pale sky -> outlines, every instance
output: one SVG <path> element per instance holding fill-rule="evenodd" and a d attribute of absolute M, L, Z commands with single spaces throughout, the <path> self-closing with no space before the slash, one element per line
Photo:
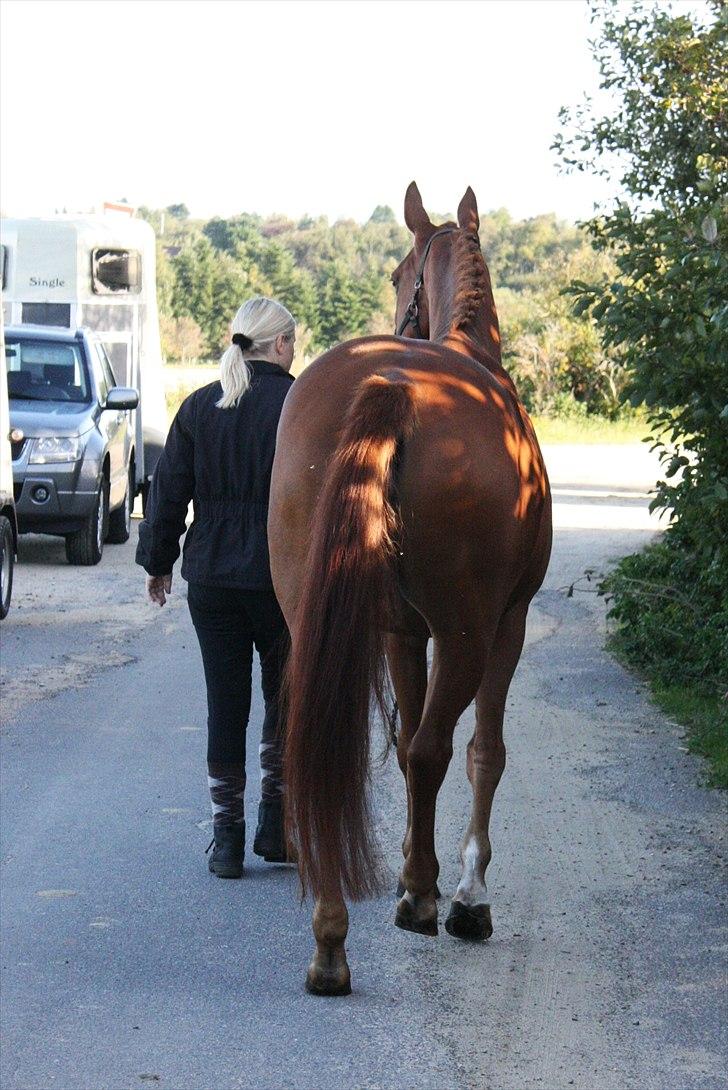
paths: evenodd
<path fill-rule="evenodd" d="M 505 205 L 516 219 L 553 211 L 567 220 L 588 217 L 595 203 L 617 191 L 591 177 L 560 175 L 549 147 L 558 128 L 558 109 L 597 89 L 597 70 L 588 47 L 588 9 L 582 0 L 140 0 L 5 0 L 1 4 L 2 80 L 0 103 L 0 205 L 5 215 L 46 214 L 60 208 L 84 212 L 110 199 L 156 207 L 184 201 L 195 217 L 229 216 L 241 211 L 366 220 L 377 204 L 390 204 L 401 221 L 404 189 L 414 177 L 430 212 L 454 211 L 467 185 L 472 185 L 482 212 Z"/>

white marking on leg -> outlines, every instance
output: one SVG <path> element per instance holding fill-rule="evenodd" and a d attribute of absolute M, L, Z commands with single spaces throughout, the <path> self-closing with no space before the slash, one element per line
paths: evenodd
<path fill-rule="evenodd" d="M 480 877 L 480 851 L 476 836 L 471 836 L 463 852 L 463 874 L 459 885 L 452 899 L 469 906 L 475 906 L 488 904 L 487 886 L 484 880 Z"/>

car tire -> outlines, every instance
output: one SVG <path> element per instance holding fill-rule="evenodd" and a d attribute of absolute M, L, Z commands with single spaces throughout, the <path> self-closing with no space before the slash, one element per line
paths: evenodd
<path fill-rule="evenodd" d="M 107 478 L 103 476 L 92 513 L 88 517 L 80 530 L 65 536 L 65 547 L 67 559 L 71 564 L 85 566 L 97 565 L 101 558 L 108 522 L 109 483 Z"/>
<path fill-rule="evenodd" d="M 10 607 L 12 593 L 15 553 L 13 534 L 11 524 L 8 518 L 0 515 L 0 619 L 4 619 L 8 614 Z"/>
<path fill-rule="evenodd" d="M 126 493 L 123 505 L 109 514 L 108 529 L 106 541 L 112 544 L 123 544 L 129 539 L 131 531 L 131 515 L 133 504 L 135 481 L 134 463 L 130 463 Z"/>

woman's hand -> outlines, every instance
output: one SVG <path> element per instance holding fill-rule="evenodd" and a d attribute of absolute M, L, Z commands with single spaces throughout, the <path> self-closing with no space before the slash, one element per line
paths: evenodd
<path fill-rule="evenodd" d="M 166 602 L 166 595 L 171 594 L 172 578 L 172 573 L 160 576 L 147 576 L 146 585 L 147 594 L 151 602 L 160 606 L 164 606 Z"/>

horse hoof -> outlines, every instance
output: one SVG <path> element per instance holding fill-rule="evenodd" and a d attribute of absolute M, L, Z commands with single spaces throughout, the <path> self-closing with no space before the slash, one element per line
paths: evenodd
<path fill-rule="evenodd" d="M 345 975 L 333 973 L 313 972 L 309 970 L 305 982 L 305 989 L 310 994 L 320 996 L 343 996 L 351 994 L 351 982 L 348 970 Z"/>
<path fill-rule="evenodd" d="M 407 899 L 403 898 L 398 905 L 395 917 L 395 925 L 401 929 L 420 934 L 434 936 L 438 936 L 438 924 L 437 915 L 424 917 L 417 915 L 414 908 Z"/>
<path fill-rule="evenodd" d="M 403 897 L 406 891 L 406 888 L 401 878 L 399 878 L 396 894 L 397 898 Z M 438 884 L 435 884 L 435 890 L 434 895 L 436 899 L 440 899 L 442 895 Z"/>
<path fill-rule="evenodd" d="M 438 924 L 436 919 L 424 920 L 420 921 L 408 916 L 404 915 L 398 911 L 395 917 L 395 925 L 401 929 L 415 933 L 430 936 L 438 936 Z"/>
<path fill-rule="evenodd" d="M 453 901 L 445 925 L 446 931 L 452 936 L 469 940 L 485 940 L 492 935 L 493 929 L 489 905 L 467 906 L 459 901 Z"/>

